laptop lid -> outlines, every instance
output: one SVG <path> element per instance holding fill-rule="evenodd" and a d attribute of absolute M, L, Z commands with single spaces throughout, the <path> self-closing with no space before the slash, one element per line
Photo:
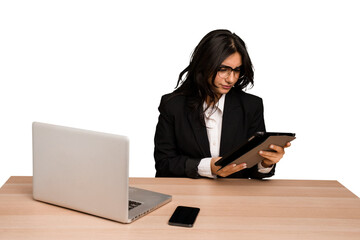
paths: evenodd
<path fill-rule="evenodd" d="M 34 199 L 69 208 L 121 222 L 128 222 L 128 175 L 129 141 L 127 137 L 59 126 L 35 122 L 33 124 L 33 195 Z"/>

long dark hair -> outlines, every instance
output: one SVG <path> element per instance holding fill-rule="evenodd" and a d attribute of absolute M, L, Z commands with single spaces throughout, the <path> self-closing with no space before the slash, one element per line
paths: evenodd
<path fill-rule="evenodd" d="M 231 55 L 236 52 L 240 53 L 242 60 L 241 73 L 239 78 L 234 87 L 245 89 L 249 84 L 253 85 L 253 78 L 254 74 L 253 67 L 244 42 L 239 36 L 227 30 L 214 30 L 205 35 L 198 45 L 197 45 L 192 54 L 189 65 L 180 73 L 175 91 L 174 92 L 175 95 L 186 95 L 188 98 L 188 104 L 192 109 L 200 111 L 200 115 L 203 115 L 204 111 L 202 108 L 203 104 L 209 96 L 210 104 L 217 102 L 216 96 L 212 89 L 215 85 L 214 83 L 218 69 L 224 60 Z M 209 81 L 210 77 L 212 80 L 210 85 Z"/>

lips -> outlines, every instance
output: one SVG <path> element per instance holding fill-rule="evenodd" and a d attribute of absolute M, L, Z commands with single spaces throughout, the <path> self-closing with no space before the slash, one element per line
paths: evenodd
<path fill-rule="evenodd" d="M 222 88 L 227 89 L 231 89 L 232 86 L 230 85 L 222 85 Z"/>

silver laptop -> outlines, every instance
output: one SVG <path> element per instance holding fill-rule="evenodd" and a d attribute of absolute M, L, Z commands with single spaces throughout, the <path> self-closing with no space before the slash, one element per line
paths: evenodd
<path fill-rule="evenodd" d="M 34 199 L 98 216 L 124 223 L 129 223 L 159 207 L 171 201 L 172 197 L 168 195 L 131 187 L 128 186 L 129 150 L 129 142 L 128 137 L 59 126 L 42 123 L 34 122 L 32 126 L 33 140 L 33 195 Z"/>

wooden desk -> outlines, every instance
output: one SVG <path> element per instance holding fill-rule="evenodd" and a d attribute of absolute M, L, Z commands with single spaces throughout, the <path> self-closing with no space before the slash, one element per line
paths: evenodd
<path fill-rule="evenodd" d="M 232 179 L 211 180 L 207 179 L 145 178 L 130 178 L 130 185 L 173 195 L 173 201 L 144 217 L 130 224 L 122 224 L 74 211 L 39 202 L 32 199 L 32 177 L 11 177 L 0 190 L 0 240 L 21 239 L 151 239 L 226 239 L 284 239 L 288 240 L 297 239 L 342 239 L 360 239 L 360 200 L 337 181 L 283 180 L 269 180 L 265 181 Z M 200 207 L 200 213 L 193 228 L 176 227 L 167 225 L 167 221 L 177 205 L 184 205 Z"/>

